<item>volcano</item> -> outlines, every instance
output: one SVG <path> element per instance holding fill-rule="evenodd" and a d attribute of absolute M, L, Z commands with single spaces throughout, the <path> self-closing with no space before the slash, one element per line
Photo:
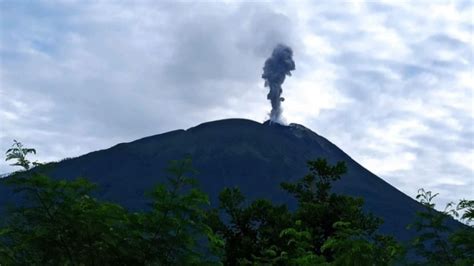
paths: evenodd
<path fill-rule="evenodd" d="M 287 203 L 291 206 L 295 206 L 295 202 L 280 187 L 281 182 L 294 181 L 304 176 L 308 171 L 306 162 L 320 157 L 325 158 L 330 162 L 344 161 L 348 169 L 347 173 L 332 187 L 336 192 L 364 198 L 366 210 L 383 219 L 384 223 L 380 229 L 382 233 L 390 234 L 402 241 L 410 240 L 412 233 L 405 227 L 414 220 L 415 212 L 424 208 L 420 204 L 366 169 L 325 138 L 298 124 L 292 124 L 285 126 L 273 123 L 259 123 L 254 121 L 241 119 L 229 119 L 204 123 L 186 130 L 177 130 L 140 139 L 132 142 L 119 144 L 107 149 L 93 152 L 79 157 L 50 164 L 53 178 L 72 179 L 78 177 L 84 177 L 99 185 L 98 198 L 119 203 L 131 209 L 147 208 L 147 200 L 143 194 L 159 182 L 165 182 L 167 177 L 166 168 L 170 160 L 182 159 L 190 155 L 198 172 L 195 177 L 199 181 L 200 187 L 211 197 L 211 203 L 215 206 L 219 192 L 226 187 L 239 187 L 249 199 L 265 198 L 277 203 Z M 0 187 L 0 207 L 8 200 L 11 194 L 6 191 L 5 187 Z"/>

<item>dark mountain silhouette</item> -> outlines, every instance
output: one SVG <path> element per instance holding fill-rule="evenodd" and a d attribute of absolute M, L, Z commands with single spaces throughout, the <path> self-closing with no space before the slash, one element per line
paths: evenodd
<path fill-rule="evenodd" d="M 405 228 L 413 219 L 416 211 L 422 209 L 421 205 L 360 165 L 340 149 L 323 137 L 300 125 L 282 126 L 278 124 L 259 123 L 242 119 L 229 119 L 205 123 L 186 130 L 178 130 L 141 139 L 128 143 L 122 143 L 105 150 L 96 151 L 79 157 L 52 164 L 52 177 L 71 179 L 77 177 L 86 177 L 100 186 L 98 197 L 119 203 L 130 208 L 146 208 L 147 201 L 143 194 L 155 184 L 166 180 L 166 167 L 170 160 L 181 159 L 188 155 L 192 157 L 194 166 L 200 172 L 196 175 L 202 189 L 210 195 L 211 199 L 215 204 L 219 192 L 225 187 L 238 186 L 250 199 L 266 198 L 278 203 L 287 202 L 295 204 L 279 186 L 280 182 L 294 180 L 303 176 L 308 172 L 306 165 L 307 160 L 323 157 L 333 163 L 342 160 L 348 165 L 348 172 L 334 187 L 335 191 L 364 198 L 367 210 L 384 219 L 381 231 L 395 236 L 402 241 L 408 240 L 412 233 Z M 10 194 L 0 187 L 0 207 L 6 201 Z"/>

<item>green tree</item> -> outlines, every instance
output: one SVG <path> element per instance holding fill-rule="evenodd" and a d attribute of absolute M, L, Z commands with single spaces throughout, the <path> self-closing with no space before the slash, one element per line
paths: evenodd
<path fill-rule="evenodd" d="M 4 265 L 176 265 L 219 264 L 219 246 L 222 242 L 205 223 L 205 209 L 208 204 L 207 196 L 197 189 L 193 180 L 185 175 L 192 171 L 190 159 L 171 162 L 169 186 L 158 185 L 150 193 L 150 210 L 132 213 L 119 205 L 100 201 L 92 197 L 91 193 L 96 186 L 84 179 L 69 181 L 52 179 L 40 173 L 41 169 L 33 172 L 18 172 L 2 181 L 23 196 L 23 201 L 13 208 L 0 226 L 0 262 Z M 8 160 L 17 160 L 16 165 L 22 166 L 25 170 L 29 169 L 29 162 L 25 156 L 28 152 L 17 152 L 24 147 L 18 144 L 17 149 L 11 149 L 7 154 Z"/>
<path fill-rule="evenodd" d="M 0 253 L 4 262 L 16 265 L 56 265 L 60 264 L 73 265 L 83 264 L 96 265 L 117 263 L 127 256 L 118 250 L 121 245 L 125 248 L 123 241 L 127 219 L 127 212 L 121 207 L 115 204 L 99 202 L 89 195 L 94 186 L 85 179 L 79 179 L 74 181 L 54 180 L 40 174 L 34 174 L 27 177 L 14 177 L 8 178 L 8 184 L 14 186 L 17 192 L 24 194 L 24 203 L 12 211 L 11 215 L 6 219 L 7 225 L 0 230 Z"/>
<path fill-rule="evenodd" d="M 346 173 L 347 169 L 343 161 L 331 166 L 325 159 L 319 159 L 308 162 L 309 172 L 306 176 L 294 183 L 283 183 L 282 188 L 297 198 L 298 206 L 294 215 L 296 220 L 301 221 L 302 225 L 312 236 L 312 253 L 322 256 L 330 263 L 336 265 L 365 265 L 369 262 L 373 265 L 388 265 L 395 262 L 403 253 L 401 246 L 390 236 L 385 236 L 375 233 L 381 223 L 381 219 L 363 211 L 363 199 L 337 194 L 331 191 L 332 183 L 338 180 Z"/>
<path fill-rule="evenodd" d="M 430 191 L 426 191 L 420 188 L 416 197 L 425 207 L 424 211 L 418 212 L 415 221 L 407 227 L 415 229 L 417 235 L 412 241 L 411 245 L 414 249 L 421 260 L 415 263 L 415 265 L 470 265 L 474 264 L 474 228 L 468 224 L 474 219 L 474 201 L 470 200 L 460 200 L 456 206 L 452 203 L 447 204 L 444 211 L 436 211 L 435 206 L 434 199 L 439 193 L 434 194 Z M 459 217 L 467 224 L 454 231 L 452 226 L 448 226 L 448 222 L 453 218 Z M 464 211 L 463 215 L 459 215 L 459 211 Z"/>
<path fill-rule="evenodd" d="M 224 264 L 229 265 L 249 264 L 258 265 L 344 265 L 350 262 L 354 265 L 387 265 L 394 262 L 402 253 L 402 248 L 392 237 L 380 235 L 375 233 L 382 220 L 362 211 L 363 199 L 336 194 L 331 191 L 332 182 L 338 180 L 347 170 L 343 161 L 332 166 L 324 159 L 319 159 L 308 162 L 309 172 L 305 177 L 293 183 L 283 183 L 282 188 L 296 198 L 298 205 L 294 212 L 289 212 L 285 206 L 274 206 L 270 202 L 258 200 L 244 206 L 244 197 L 238 189 L 225 189 L 220 196 L 220 210 L 223 214 L 219 216 L 219 211 L 215 210 L 212 215 L 214 223 L 210 226 L 225 239 L 225 257 Z"/>
<path fill-rule="evenodd" d="M 297 220 L 293 226 L 282 230 L 279 237 L 286 242 L 280 247 L 273 245 L 262 253 L 262 256 L 258 257 L 255 264 L 272 265 L 286 265 L 301 266 L 324 265 L 329 265 L 324 257 L 317 255 L 313 252 L 314 246 L 312 246 L 312 236 L 308 230 L 303 227 L 301 221 Z"/>
<path fill-rule="evenodd" d="M 10 165 L 15 166 L 19 166 L 23 168 L 24 170 L 28 170 L 31 166 L 32 163 L 34 167 L 35 166 L 39 164 L 36 162 L 31 163 L 26 157 L 27 157 L 29 153 L 36 154 L 36 150 L 32 148 L 25 148 L 22 143 L 15 140 L 14 139 L 14 143 L 11 148 L 6 151 L 6 157 L 5 161 L 14 160 L 16 161 Z"/>
<path fill-rule="evenodd" d="M 196 172 L 192 167 L 191 159 L 188 158 L 180 161 L 172 161 L 168 171 L 170 175 L 168 187 L 162 184 L 155 187 L 149 195 L 153 200 L 151 204 L 152 208 L 150 212 L 134 215 L 134 230 L 139 233 L 140 242 L 144 244 L 143 248 L 144 262 L 161 265 L 181 265 L 218 264 L 221 252 L 222 240 L 214 234 L 211 228 L 207 224 L 205 207 L 209 206 L 208 196 L 196 187 L 196 181 L 187 175 Z"/>
<path fill-rule="evenodd" d="M 350 222 L 344 222 L 340 221 L 335 223 L 333 227 L 336 229 L 334 235 L 329 237 L 323 245 L 321 249 L 322 251 L 331 250 L 333 259 L 331 265 L 339 265 L 343 266 L 350 265 L 392 265 L 403 259 L 404 251 L 402 247 L 393 237 L 377 234 L 373 234 L 365 230 L 358 228 L 354 228 Z"/>
<path fill-rule="evenodd" d="M 259 260 L 263 252 L 270 246 L 279 246 L 283 245 L 283 241 L 279 236 L 281 230 L 291 225 L 291 215 L 285 205 L 275 206 L 270 202 L 266 200 L 257 200 L 249 204 L 245 200 L 245 198 L 238 188 L 226 188 L 220 194 L 219 198 L 220 202 L 219 209 L 211 210 L 208 215 L 208 223 L 214 231 L 225 239 L 225 254 L 223 259 L 224 265 L 246 265 Z"/>

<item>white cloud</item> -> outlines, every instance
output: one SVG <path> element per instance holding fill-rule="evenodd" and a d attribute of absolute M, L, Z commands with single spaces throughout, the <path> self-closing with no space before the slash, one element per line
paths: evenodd
<path fill-rule="evenodd" d="M 117 143 L 221 118 L 240 117 L 263 121 L 269 110 L 265 89 L 260 77 L 264 61 L 277 41 L 290 44 L 295 51 L 296 71 L 284 84 L 284 115 L 288 121 L 304 124 L 331 140 L 365 166 L 409 195 L 414 196 L 417 188 L 423 186 L 441 193 L 443 202 L 472 195 L 473 179 L 474 127 L 472 27 L 472 4 L 468 1 L 423 1 L 419 2 L 369 1 L 323 3 L 311 1 L 268 3 L 185 3 L 147 1 L 131 2 L 104 1 L 100 2 L 56 1 L 32 2 L 0 1 L 0 149 L 6 150 L 14 137 L 39 150 L 37 159 L 41 161 L 55 160 L 109 147 Z M 0 162 L 0 173 L 10 169 L 5 162 Z"/>

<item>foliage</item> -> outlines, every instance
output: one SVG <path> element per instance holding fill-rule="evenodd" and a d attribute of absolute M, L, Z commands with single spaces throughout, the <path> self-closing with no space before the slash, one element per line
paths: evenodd
<path fill-rule="evenodd" d="M 23 147 L 23 144 L 15 140 L 14 139 L 14 143 L 11 148 L 6 151 L 6 157 L 5 161 L 14 160 L 16 160 L 16 162 L 10 165 L 15 166 L 19 166 L 26 170 L 30 169 L 30 167 L 32 163 L 34 167 L 35 166 L 39 164 L 36 162 L 31 163 L 30 161 L 26 159 L 27 155 L 31 153 L 36 155 L 36 150 L 32 148 L 27 148 Z"/>
<path fill-rule="evenodd" d="M 285 183 L 281 186 L 298 200 L 298 207 L 295 214 L 297 220 L 301 220 L 306 229 L 313 236 L 312 240 L 313 252 L 326 258 L 329 263 L 336 265 L 348 265 L 349 261 L 358 265 L 364 265 L 369 261 L 378 265 L 386 265 L 395 260 L 402 250 L 392 237 L 379 235 L 375 233 L 382 220 L 369 213 L 363 212 L 363 199 L 337 194 L 331 192 L 332 183 L 340 179 L 347 169 L 343 162 L 339 162 L 332 167 L 325 159 L 318 159 L 308 162 L 310 172 L 301 180 L 293 184 Z"/>
<path fill-rule="evenodd" d="M 460 200 L 456 207 L 455 211 L 453 212 L 455 217 L 460 217 L 465 223 L 469 225 L 474 221 L 474 200 L 469 200 L 464 199 Z M 459 211 L 464 211 L 464 212 L 461 216 L 459 215 Z"/>
<path fill-rule="evenodd" d="M 225 240 L 225 254 L 223 262 L 227 265 L 248 264 L 263 253 L 265 247 L 276 245 L 282 245 L 283 240 L 279 238 L 280 229 L 290 225 L 290 214 L 285 205 L 275 206 L 270 202 L 265 200 L 256 200 L 246 207 L 244 197 L 238 188 L 226 188 L 221 193 L 219 197 L 220 203 L 219 209 L 225 213 L 225 217 L 221 217 L 219 210 L 215 209 L 209 212 L 209 224 L 215 232 L 222 236 Z"/>
<path fill-rule="evenodd" d="M 96 186 L 85 179 L 80 178 L 72 181 L 51 179 L 37 168 L 31 171 L 19 171 L 2 181 L 24 199 L 10 209 L 9 215 L 0 223 L 0 262 L 4 265 L 212 265 L 216 264 L 235 265 L 387 265 L 400 264 L 404 254 L 404 248 L 391 237 L 376 233 L 382 220 L 362 210 L 364 200 L 331 192 L 332 184 L 343 176 L 347 170 L 345 164 L 341 162 L 331 166 L 324 158 L 308 162 L 309 173 L 294 183 L 282 183 L 282 189 L 294 197 L 297 203 L 296 209 L 290 211 L 286 205 L 276 205 L 267 200 L 260 199 L 249 202 L 238 188 L 226 188 L 220 193 L 218 209 L 209 209 L 208 196 L 198 189 L 196 182 L 191 176 L 195 173 L 190 158 L 179 161 L 172 161 L 168 170 L 169 176 L 167 184 L 158 184 L 147 194 L 150 200 L 149 209 L 137 212 L 131 212 L 120 205 L 97 200 L 92 195 Z M 433 199 L 438 195 L 421 189 L 417 197 L 425 208 L 411 226 L 418 233 L 411 245 L 421 260 L 416 265 L 472 265 L 474 261 L 474 229 L 469 225 L 474 219 L 474 201 L 462 199 L 457 205 L 450 203 L 443 212 L 436 211 Z M 7 160 L 14 160 L 13 165 L 30 170 L 32 164 L 26 157 L 35 151 L 14 140 L 14 145 L 7 152 Z M 463 220 L 467 225 L 454 232 L 448 224 L 451 216 Z"/>
<path fill-rule="evenodd" d="M 334 224 L 335 234 L 329 237 L 322 247 L 322 251 L 329 250 L 333 251 L 334 260 L 331 265 L 392 265 L 403 255 L 404 251 L 401 245 L 400 245 L 391 237 L 377 234 L 373 236 L 365 230 L 354 228 L 350 222 L 343 222 L 341 221 Z"/>
<path fill-rule="evenodd" d="M 332 183 L 337 180 L 346 172 L 345 164 L 341 162 L 333 166 L 323 159 L 308 162 L 310 173 L 295 183 L 283 183 L 282 188 L 295 197 L 298 203 L 297 209 L 293 212 L 289 212 L 284 206 L 274 206 L 268 202 L 260 200 L 255 201 L 244 207 L 244 197 L 238 189 L 228 189 L 223 191 L 220 196 L 220 211 L 225 214 L 219 217 L 217 209 L 213 211 L 213 220 L 218 221 L 210 226 L 226 240 L 224 263 L 228 265 L 247 264 L 264 265 L 344 265 L 349 261 L 365 264 L 369 262 L 379 265 L 386 265 L 394 261 L 402 253 L 402 249 L 392 237 L 378 235 L 374 233 L 382 221 L 362 211 L 363 200 L 330 192 Z"/>
<path fill-rule="evenodd" d="M 205 208 L 209 203 L 206 195 L 197 189 L 193 180 L 185 175 L 193 172 L 190 159 L 172 162 L 169 172 L 169 186 L 158 185 L 150 193 L 150 210 L 132 213 L 118 205 L 97 200 L 90 195 L 95 186 L 83 178 L 72 181 L 55 180 L 39 173 L 20 172 L 3 181 L 25 198 L 18 206 L 13 208 L 0 228 L 0 262 L 4 265 L 167 265 L 216 264 L 219 259 L 219 244 L 222 245 L 222 240 L 215 236 L 205 221 Z M 24 156 L 29 152 L 19 152 L 14 150 L 8 155 L 10 160 L 17 160 L 16 164 L 29 170 L 29 163 Z M 17 149 L 24 149 L 20 144 Z"/>
<path fill-rule="evenodd" d="M 0 258 L 6 263 L 25 265 L 46 265 L 69 264 L 74 265 L 82 263 L 93 265 L 119 262 L 123 255 L 115 254 L 127 246 L 123 239 L 126 232 L 127 212 L 119 205 L 99 202 L 89 195 L 94 186 L 83 178 L 70 182 L 53 180 L 44 175 L 34 174 L 28 177 L 17 177 L 9 179 L 8 183 L 14 186 L 18 193 L 22 193 L 27 201 L 21 206 L 13 210 L 6 227 L 2 228 L 0 236 Z"/>
<path fill-rule="evenodd" d="M 312 236 L 309 231 L 304 229 L 300 220 L 297 220 L 293 226 L 282 230 L 279 236 L 286 243 L 281 247 L 273 245 L 262 253 L 262 257 L 258 258 L 257 264 L 261 264 L 278 265 L 319 265 L 327 265 L 325 258 L 312 252 L 314 247 L 311 245 Z"/>
<path fill-rule="evenodd" d="M 171 175 L 169 179 L 170 186 L 160 185 L 156 186 L 150 194 L 153 200 L 151 212 L 135 215 L 135 229 L 139 234 L 140 241 L 144 244 L 144 261 L 157 263 L 161 265 L 192 265 L 205 263 L 212 263 L 211 259 L 219 254 L 219 245 L 223 245 L 220 239 L 214 235 L 211 229 L 206 222 L 206 213 L 203 207 L 209 205 L 207 195 L 197 189 L 195 180 L 186 175 L 193 172 L 190 158 L 188 158 L 181 161 L 172 161 L 168 170 Z M 208 245 L 200 246 L 198 242 L 205 242 L 209 241 Z"/>
<path fill-rule="evenodd" d="M 453 232 L 451 228 L 448 224 L 452 217 L 459 217 L 459 211 L 464 211 L 460 218 L 468 224 L 473 220 L 474 206 L 474 201 L 470 200 L 461 200 L 455 208 L 453 203 L 449 203 L 443 212 L 436 211 L 433 200 L 439 193 L 432 194 L 432 192 L 420 189 L 416 198 L 424 205 L 425 209 L 417 213 L 416 221 L 408 226 L 415 229 L 417 233 L 411 244 L 422 260 L 416 263 L 416 265 L 472 265 L 474 262 L 474 228 L 468 225 L 464 226 Z"/>

